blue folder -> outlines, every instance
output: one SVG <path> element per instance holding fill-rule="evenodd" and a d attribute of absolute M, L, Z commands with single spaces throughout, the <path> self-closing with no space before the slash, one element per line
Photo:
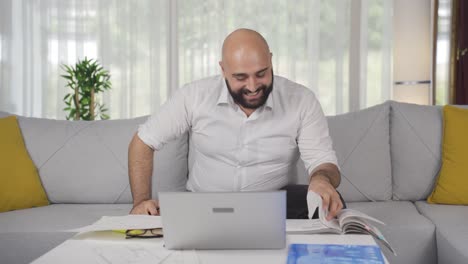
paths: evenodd
<path fill-rule="evenodd" d="M 380 248 L 376 245 L 343 245 L 321 244 L 291 244 L 289 248 L 288 255 L 287 264 L 355 264 L 385 264 L 384 259 Z"/>

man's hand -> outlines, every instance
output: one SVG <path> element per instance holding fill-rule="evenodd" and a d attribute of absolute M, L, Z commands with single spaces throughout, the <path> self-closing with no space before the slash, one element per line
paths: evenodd
<path fill-rule="evenodd" d="M 159 204 L 158 200 L 146 200 L 141 202 L 138 204 L 134 205 L 131 211 L 130 210 L 130 214 L 135 214 L 154 215 L 160 215 L 159 208 Z"/>
<path fill-rule="evenodd" d="M 308 190 L 313 191 L 319 195 L 320 195 L 323 201 L 323 207 L 328 211 L 327 220 L 333 219 L 340 211 L 343 207 L 343 204 L 338 193 L 335 188 L 339 185 L 341 179 L 339 171 L 336 165 L 329 163 L 325 163 L 318 166 L 314 171 L 311 176 Z"/>
<path fill-rule="evenodd" d="M 317 175 L 312 178 L 310 182 L 308 190 L 316 193 L 322 197 L 323 203 L 323 208 L 328 209 L 328 214 L 326 219 L 329 220 L 333 219 L 340 211 L 343 207 L 340 197 L 338 193 L 335 188 L 331 185 L 330 181 L 325 176 Z"/>

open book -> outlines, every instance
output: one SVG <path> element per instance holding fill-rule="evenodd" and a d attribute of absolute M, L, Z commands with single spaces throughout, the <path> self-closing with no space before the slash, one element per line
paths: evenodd
<path fill-rule="evenodd" d="M 287 223 L 286 230 L 288 234 L 313 234 L 324 233 L 347 234 L 365 234 L 373 236 L 376 240 L 376 241 L 381 243 L 391 251 L 395 256 L 396 254 L 394 250 L 377 227 L 373 224 L 378 224 L 385 225 L 383 222 L 370 216 L 358 211 L 350 209 L 345 209 L 341 210 L 337 217 L 329 221 L 326 219 L 328 212 L 327 210 L 323 208 L 322 198 L 316 193 L 309 191 L 307 197 L 309 216 L 309 220 L 288 220 Z M 318 211 L 319 219 L 311 219 L 316 209 Z"/>

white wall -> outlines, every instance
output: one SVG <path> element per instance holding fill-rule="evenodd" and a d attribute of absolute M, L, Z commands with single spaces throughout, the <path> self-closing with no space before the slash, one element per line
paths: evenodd
<path fill-rule="evenodd" d="M 392 98 L 398 101 L 422 104 L 432 104 L 432 82 L 429 84 L 410 84 L 414 81 L 430 81 L 432 73 L 432 9 L 433 1 L 429 0 L 394 0 L 394 9 L 393 26 L 394 30 L 393 47 L 394 56 L 393 65 L 393 78 L 394 82 L 403 82 L 403 84 L 393 86 L 393 93 Z"/>

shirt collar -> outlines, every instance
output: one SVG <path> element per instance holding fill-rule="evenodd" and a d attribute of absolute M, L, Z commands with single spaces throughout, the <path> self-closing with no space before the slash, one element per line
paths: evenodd
<path fill-rule="evenodd" d="M 270 93 L 265 104 L 265 107 L 271 109 L 269 110 L 273 109 L 274 102 L 273 101 L 273 96 L 275 89 L 275 84 L 273 84 L 273 89 Z"/>
<path fill-rule="evenodd" d="M 228 89 L 224 78 L 221 75 L 221 80 L 222 84 L 219 86 L 221 86 L 221 90 L 220 94 L 218 98 L 217 105 L 224 104 L 231 104 L 233 103 L 232 96 L 228 93 Z"/>

